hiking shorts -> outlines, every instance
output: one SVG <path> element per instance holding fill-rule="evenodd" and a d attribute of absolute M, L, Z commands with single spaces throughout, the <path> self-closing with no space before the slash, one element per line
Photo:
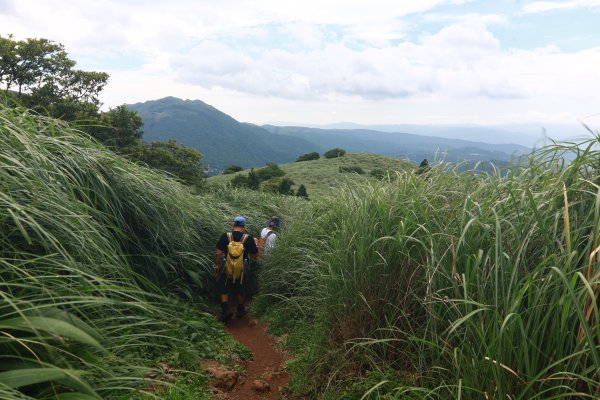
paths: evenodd
<path fill-rule="evenodd" d="M 247 281 L 245 278 L 243 283 L 236 281 L 235 283 L 223 273 L 218 277 L 217 284 L 217 289 L 219 294 L 234 295 L 247 295 Z"/>

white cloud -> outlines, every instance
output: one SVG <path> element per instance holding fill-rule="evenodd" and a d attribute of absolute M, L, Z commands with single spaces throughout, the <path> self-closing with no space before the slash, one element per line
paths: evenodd
<path fill-rule="evenodd" d="M 596 71 L 600 61 L 599 48 L 567 53 L 553 46 L 532 50 L 505 49 L 492 28 L 513 23 L 509 15 L 471 13 L 454 15 L 436 14 L 437 6 L 461 4 L 463 0 L 433 0 L 411 1 L 385 0 L 312 0 L 283 2 L 279 0 L 166 1 L 150 0 L 45 1 L 39 0 L 20 1 L 0 0 L 0 34 L 14 33 L 16 37 L 45 37 L 63 43 L 73 58 L 84 61 L 85 67 L 108 71 L 112 77 L 103 95 L 104 101 L 110 106 L 169 95 L 202 99 L 235 113 L 243 120 L 288 119 L 298 111 L 317 123 L 319 118 L 352 119 L 373 123 L 400 122 L 398 118 L 422 118 L 440 122 L 445 119 L 491 118 L 544 115 L 567 115 L 590 114 L 599 102 L 600 84 Z M 567 0 L 527 2 L 522 11 L 527 13 L 598 6 L 600 1 Z M 443 22 L 447 25 L 433 34 L 415 34 L 414 20 L 405 18 L 415 13 L 425 13 L 425 20 Z"/>
<path fill-rule="evenodd" d="M 569 0 L 567 1 L 535 1 L 527 4 L 523 6 L 522 12 L 527 14 L 528 13 L 541 13 L 551 11 L 561 11 L 580 8 L 595 8 L 600 7 L 600 0 Z"/>
<path fill-rule="evenodd" d="M 294 52 L 282 50 L 269 50 L 256 57 L 251 57 L 232 47 L 208 41 L 195 46 L 188 54 L 174 56 L 172 70 L 180 81 L 208 88 L 219 87 L 253 94 L 310 100 L 332 98 L 339 96 L 357 96 L 367 99 L 400 98 L 437 93 L 455 97 L 476 96 L 506 98 L 523 97 L 528 90 L 514 84 L 511 76 L 498 68 L 498 63 L 504 63 L 512 55 L 500 49 L 499 41 L 481 23 L 468 21 L 446 27 L 436 34 L 423 36 L 418 44 L 404 42 L 396 46 L 374 47 L 363 49 L 353 49 L 340 42 L 330 44 L 320 49 L 302 52 Z"/>

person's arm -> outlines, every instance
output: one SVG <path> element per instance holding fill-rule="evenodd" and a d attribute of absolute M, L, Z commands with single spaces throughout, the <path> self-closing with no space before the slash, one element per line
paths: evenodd
<path fill-rule="evenodd" d="M 258 252 L 258 248 L 254 239 L 251 235 L 247 240 L 248 246 L 248 255 L 250 259 L 255 260 Z"/>
<path fill-rule="evenodd" d="M 215 249 L 214 256 L 214 269 L 219 269 L 221 265 L 221 260 L 223 256 L 223 252 L 219 249 Z"/>
<path fill-rule="evenodd" d="M 227 244 L 227 235 L 223 234 L 220 238 L 216 245 L 215 251 L 214 254 L 214 260 L 213 269 L 216 273 L 220 270 L 221 266 L 221 260 L 225 253 L 225 251 Z"/>

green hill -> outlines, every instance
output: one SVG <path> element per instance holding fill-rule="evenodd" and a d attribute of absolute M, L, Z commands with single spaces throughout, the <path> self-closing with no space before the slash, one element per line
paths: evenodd
<path fill-rule="evenodd" d="M 198 149 L 204 154 L 203 163 L 209 167 L 209 173 L 213 174 L 232 164 L 237 164 L 247 168 L 263 165 L 268 162 L 284 163 L 293 161 L 302 153 L 324 150 L 318 146 L 300 138 L 270 132 L 258 126 L 239 122 L 230 116 L 199 100 L 183 100 L 173 97 L 167 97 L 162 99 L 129 105 L 129 109 L 137 111 L 144 121 L 144 140 L 150 141 L 174 139 L 180 144 Z"/>
<path fill-rule="evenodd" d="M 262 127 L 271 132 L 303 139 L 326 148 L 341 147 L 351 152 L 365 152 L 385 155 L 407 159 L 417 163 L 426 158 L 430 160 L 443 160 L 449 162 L 461 162 L 465 161 L 476 162 L 480 161 L 491 162 L 496 165 L 505 165 L 514 157 L 529 153 L 532 149 L 516 144 L 497 144 L 451 138 L 427 136 L 401 132 L 386 132 L 363 129 L 324 129 L 300 127 L 283 127 L 268 125 Z"/>
<path fill-rule="evenodd" d="M 286 173 L 285 177 L 292 179 L 295 184 L 294 189 L 297 190 L 298 186 L 302 184 L 306 186 L 309 197 L 320 197 L 331 193 L 332 189 L 341 186 L 349 181 L 372 179 L 370 172 L 375 169 L 382 169 L 392 171 L 405 171 L 416 167 L 413 163 L 399 159 L 381 155 L 362 153 L 348 153 L 342 157 L 330 159 L 322 158 L 316 160 L 290 163 L 280 165 L 281 169 Z M 220 175 L 209 178 L 209 182 L 226 184 L 238 174 L 248 174 L 248 169 L 235 174 L 225 175 Z M 340 172 L 340 167 L 360 167 L 365 172 L 361 175 L 354 173 Z"/>

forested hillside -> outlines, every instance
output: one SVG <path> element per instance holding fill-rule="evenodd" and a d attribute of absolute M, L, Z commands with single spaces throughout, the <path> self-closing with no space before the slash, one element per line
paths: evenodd
<path fill-rule="evenodd" d="M 130 105 L 128 108 L 137 112 L 143 120 L 144 140 L 175 140 L 180 144 L 198 149 L 204 154 L 203 162 L 209 167 L 209 173 L 217 172 L 232 164 L 238 164 L 244 167 L 262 166 L 268 162 L 288 162 L 305 152 L 321 150 L 319 146 L 302 139 L 274 134 L 254 125 L 241 123 L 200 100 L 183 100 L 172 97 Z"/>

